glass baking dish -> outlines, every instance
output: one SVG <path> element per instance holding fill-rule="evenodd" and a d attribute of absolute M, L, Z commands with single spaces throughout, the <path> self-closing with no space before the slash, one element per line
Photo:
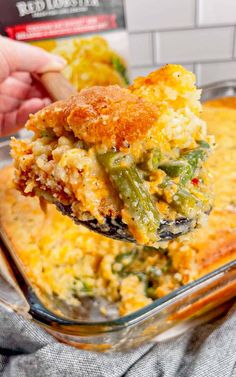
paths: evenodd
<path fill-rule="evenodd" d="M 230 303 L 236 293 L 236 264 L 235 260 L 223 266 L 199 279 L 176 290 L 166 296 L 131 314 L 115 319 L 105 320 L 89 313 L 87 318 L 73 320 L 65 315 L 58 315 L 56 311 L 48 310 L 43 304 L 36 290 L 31 285 L 13 249 L 10 241 L 4 233 L 2 228 L 0 232 L 2 243 L 0 247 L 0 304 L 7 308 L 18 312 L 36 322 L 61 341 L 80 348 L 99 351 L 123 351 L 137 346 L 154 339 L 164 339 L 168 337 L 187 330 L 197 322 L 221 314 Z M 236 92 L 236 81 L 216 83 L 203 88 L 203 100 L 211 99 L 216 97 L 235 96 Z M 6 141 L 0 144 L 0 168 L 10 163 L 9 150 L 9 145 Z M 168 332 L 170 328 L 174 330 Z"/>

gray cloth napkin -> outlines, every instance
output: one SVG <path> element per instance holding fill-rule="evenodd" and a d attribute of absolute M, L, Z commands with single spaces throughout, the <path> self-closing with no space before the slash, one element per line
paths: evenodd
<path fill-rule="evenodd" d="M 24 320 L 18 314 L 12 314 L 0 309 L 0 377 L 107 377 L 157 377 L 236 377 L 236 305 L 234 305 L 224 317 L 207 324 L 202 325 L 176 338 L 156 344 L 150 343 L 129 352 L 107 354 L 84 351 L 59 343 L 51 336 L 32 322 Z"/>

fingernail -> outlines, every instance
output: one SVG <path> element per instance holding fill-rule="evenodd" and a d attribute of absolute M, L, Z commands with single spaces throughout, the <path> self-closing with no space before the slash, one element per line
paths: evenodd
<path fill-rule="evenodd" d="M 62 57 L 55 54 L 52 54 L 53 58 L 58 62 L 64 66 L 67 64 L 67 61 Z"/>
<path fill-rule="evenodd" d="M 44 98 L 43 101 L 45 106 L 47 106 L 53 102 L 49 99 L 51 98 Z"/>
<path fill-rule="evenodd" d="M 44 73 L 50 71 L 59 71 L 63 69 L 67 63 L 66 60 L 56 55 L 53 55 L 48 63 L 42 67 L 39 73 Z"/>

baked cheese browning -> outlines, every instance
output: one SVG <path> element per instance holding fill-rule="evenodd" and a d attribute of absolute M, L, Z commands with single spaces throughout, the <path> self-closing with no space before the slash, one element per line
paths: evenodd
<path fill-rule="evenodd" d="M 231 108 L 235 110 L 236 108 L 236 97 L 221 97 L 219 98 L 218 98 L 210 100 L 207 101 L 204 106 L 206 107 L 223 108 Z"/>
<path fill-rule="evenodd" d="M 196 140 L 204 140 L 209 141 L 205 122 L 199 116 L 201 111 L 200 92 L 195 86 L 195 76 L 178 65 L 167 65 L 144 78 L 136 79 L 133 86 L 127 89 L 116 86 L 84 88 L 77 96 L 72 97 L 66 101 L 59 101 L 48 106 L 31 117 L 25 126 L 38 137 L 50 127 L 57 136 L 63 136 L 65 132 L 72 131 L 76 137 L 89 144 L 100 145 L 104 148 L 131 148 L 133 144 L 134 149 L 141 148 L 150 149 L 158 145 L 163 151 L 171 153 L 173 146 L 182 149 L 189 149 L 197 146 Z M 144 143 L 149 143 L 146 148 Z"/>
<path fill-rule="evenodd" d="M 121 315 L 130 313 L 173 291 L 182 285 L 186 284 L 236 258 L 236 193 L 235 189 L 236 181 L 235 175 L 236 167 L 236 110 L 224 108 L 210 108 L 204 105 L 203 118 L 207 121 L 210 132 L 216 137 L 216 148 L 208 160 L 209 169 L 214 181 L 215 201 L 214 208 L 209 217 L 208 225 L 202 229 L 198 229 L 190 236 L 179 239 L 169 243 L 168 249 L 159 249 L 158 253 L 152 248 L 135 246 L 127 242 L 115 241 L 101 236 L 82 227 L 76 226 L 71 219 L 61 215 L 52 205 L 48 206 L 47 213 L 42 212 L 37 198 L 23 197 L 12 185 L 13 167 L 6 168 L 0 171 L 0 223 L 12 244 L 14 252 L 22 263 L 29 279 L 47 307 L 55 310 L 55 298 L 64 302 L 69 307 L 78 306 L 83 297 L 97 298 L 102 297 L 117 306 Z M 109 314 L 101 306 L 101 310 L 104 315 Z"/>
<path fill-rule="evenodd" d="M 58 137 L 63 136 L 67 132 L 72 131 L 75 137 L 89 145 L 93 145 L 102 146 L 109 149 L 113 147 L 117 149 L 123 146 L 126 147 L 130 144 L 145 138 L 148 131 L 153 125 L 158 113 L 158 109 L 147 101 L 134 95 L 127 89 L 121 88 L 118 86 L 110 86 L 106 87 L 94 87 L 82 90 L 79 94 L 65 101 L 60 101 L 48 106 L 31 117 L 25 126 L 30 130 L 34 131 L 37 137 L 49 128 L 53 130 Z"/>
<path fill-rule="evenodd" d="M 211 199 L 208 176 L 205 163 L 211 150 L 212 140 L 207 134 L 205 124 L 199 117 L 200 108 L 199 95 L 194 83 L 194 76 L 181 67 L 173 65 L 164 67 L 146 78 L 139 78 L 129 90 L 117 86 L 97 87 L 82 90 L 79 94 L 66 101 L 59 101 L 47 107 L 31 117 L 25 126 L 35 134 L 31 141 L 12 140 L 11 146 L 16 168 L 16 185 L 24 195 L 37 195 L 60 205 L 69 206 L 69 213 L 80 221 L 96 221 L 106 227 L 107 218 L 128 228 L 130 239 L 134 238 L 138 244 L 154 245 L 161 239 L 159 234 L 162 224 L 173 224 L 173 236 L 178 233 L 174 222 L 184 218 L 194 227 L 200 225 L 211 208 Z"/>

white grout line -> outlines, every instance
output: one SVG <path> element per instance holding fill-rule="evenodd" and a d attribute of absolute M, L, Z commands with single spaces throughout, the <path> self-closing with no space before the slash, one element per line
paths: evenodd
<path fill-rule="evenodd" d="M 150 68 L 158 66 L 158 63 L 157 65 L 154 61 L 154 63 L 150 65 L 151 64 L 139 66 L 135 65 L 131 65 L 131 69 L 141 69 Z M 165 65 L 165 64 L 166 63 L 162 64 Z"/>
<path fill-rule="evenodd" d="M 236 57 L 232 58 L 234 59 L 230 58 L 222 59 L 218 58 L 214 59 L 194 61 L 177 61 L 179 60 L 168 62 L 169 61 L 162 62 L 158 62 L 158 63 L 154 61 L 153 64 L 141 65 L 131 65 L 131 68 L 146 68 L 158 65 L 158 66 L 162 66 L 166 64 L 177 64 L 186 65 L 199 64 L 203 64 L 222 63 L 226 63 L 234 61 L 236 61 Z"/>
<path fill-rule="evenodd" d="M 129 35 L 138 34 L 148 34 L 153 32 L 157 30 L 151 30 L 137 31 L 130 31 L 128 30 Z"/>
<path fill-rule="evenodd" d="M 147 30 L 141 31 L 143 30 L 137 31 L 128 31 L 130 35 L 133 34 L 143 34 L 153 32 L 157 32 L 159 33 L 166 32 L 164 33 L 169 32 L 177 31 L 175 32 L 184 31 L 196 30 L 207 29 L 214 29 L 231 28 L 236 26 L 235 24 L 223 24 L 219 25 L 207 25 L 195 27 L 185 27 L 175 28 L 177 27 L 171 28 L 171 27 L 167 29 L 153 29 Z"/>
<path fill-rule="evenodd" d="M 198 63 L 194 63 L 195 70 L 194 74 L 195 73 L 196 78 L 197 86 L 200 86 L 201 81 L 200 68 L 199 64 Z"/>
<path fill-rule="evenodd" d="M 152 52 L 152 61 L 153 65 L 155 64 L 155 60 L 156 46 L 154 39 L 155 37 L 153 32 L 152 31 L 151 36 Z"/>
<path fill-rule="evenodd" d="M 195 28 L 199 28 L 199 0 L 195 0 L 195 8 L 194 10 L 195 14 L 194 16 Z"/>
<path fill-rule="evenodd" d="M 232 60 L 234 58 L 235 48 L 236 33 L 236 28 L 234 25 L 233 39 L 232 55 Z"/>
<path fill-rule="evenodd" d="M 194 65 L 196 69 L 197 67 L 197 65 L 200 64 L 204 64 L 221 63 L 225 63 L 236 62 L 236 57 L 232 59 L 227 59 L 223 60 L 221 59 L 206 61 L 200 60 L 202 61 L 196 61 L 189 62 L 177 61 L 173 63 L 164 62 L 162 63 L 156 63 L 155 60 L 153 64 L 141 65 L 142 66 L 133 65 L 132 64 L 131 69 L 142 69 L 160 66 L 162 66 L 166 64 L 171 64 L 190 65 Z"/>

